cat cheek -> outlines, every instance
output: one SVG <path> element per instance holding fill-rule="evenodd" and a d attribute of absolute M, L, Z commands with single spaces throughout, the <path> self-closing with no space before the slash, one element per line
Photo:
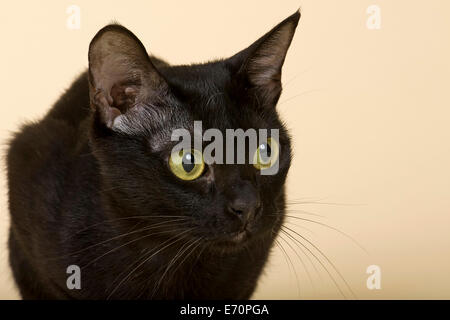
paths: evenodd
<path fill-rule="evenodd" d="M 215 181 L 214 176 L 214 170 L 212 166 L 205 165 L 205 172 L 202 177 L 199 178 L 197 182 L 201 185 L 199 189 L 203 195 L 207 195 L 212 193 L 214 189 L 214 185 Z"/>

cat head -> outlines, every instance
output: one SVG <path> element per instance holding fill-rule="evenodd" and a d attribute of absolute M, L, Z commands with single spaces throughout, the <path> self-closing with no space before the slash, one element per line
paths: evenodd
<path fill-rule="evenodd" d="M 277 113 L 276 106 L 282 90 L 281 79 L 282 67 L 301 14 L 297 12 L 279 24 L 247 48 L 229 58 L 201 64 L 172 66 L 150 56 L 138 38 L 121 25 L 108 25 L 98 32 L 91 42 L 89 50 L 89 80 L 92 117 L 91 144 L 99 165 L 106 196 L 113 209 L 121 215 L 138 215 L 159 217 L 173 221 L 173 233 L 183 233 L 215 243 L 235 244 L 269 234 L 279 220 L 284 203 L 284 186 L 291 159 L 290 138 Z M 246 159 L 256 159 L 254 163 L 226 164 L 218 162 L 204 163 L 202 152 L 210 142 L 204 140 L 195 148 L 175 150 L 178 141 L 172 141 L 174 132 L 181 129 L 195 136 L 212 128 L 226 140 L 227 129 L 267 130 L 267 137 L 258 139 L 255 151 L 246 151 Z M 264 148 L 272 161 L 278 165 L 275 174 L 262 174 L 263 162 L 259 163 L 259 156 Z M 225 146 L 214 151 L 226 157 L 237 147 Z M 195 131 L 194 121 L 201 121 L 202 132 Z M 270 133 L 272 129 L 277 132 L 276 142 Z"/>

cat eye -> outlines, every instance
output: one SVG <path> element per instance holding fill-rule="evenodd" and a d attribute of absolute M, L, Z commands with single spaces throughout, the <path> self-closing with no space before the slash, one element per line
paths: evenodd
<path fill-rule="evenodd" d="M 277 141 L 274 139 L 268 138 L 267 142 L 260 144 L 255 153 L 253 159 L 253 165 L 256 169 L 261 170 L 267 169 L 273 166 L 277 162 L 279 155 L 279 147 Z"/>
<path fill-rule="evenodd" d="M 181 150 L 173 152 L 170 156 L 169 161 L 169 165 L 170 169 L 174 175 L 183 180 L 194 180 L 201 176 L 205 168 L 205 165 L 202 154 L 199 150 L 191 149 L 193 150 Z"/>

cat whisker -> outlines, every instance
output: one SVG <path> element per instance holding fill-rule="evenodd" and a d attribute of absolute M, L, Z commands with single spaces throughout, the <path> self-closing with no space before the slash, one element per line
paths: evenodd
<path fill-rule="evenodd" d="M 86 268 L 90 265 L 97 261 L 103 257 L 117 250 L 130 244 L 138 241 L 148 237 L 160 234 L 170 233 L 174 231 L 173 229 L 171 230 L 167 230 L 149 234 L 142 236 L 127 242 L 119 246 L 112 249 L 98 257 L 94 259 L 90 262 L 82 267 L 82 268 Z M 177 225 L 173 226 L 170 227 L 176 227 Z"/>
<path fill-rule="evenodd" d="M 337 269 L 331 262 L 324 254 L 321 250 L 316 247 L 313 243 L 292 229 L 286 226 L 282 226 L 282 232 L 289 236 L 293 240 L 300 243 L 301 242 L 293 237 L 293 233 L 301 237 L 306 241 L 324 257 L 327 261 L 333 268 L 346 285 L 349 290 L 352 294 L 352 295 L 356 297 L 347 283 L 343 277 Z M 336 228 L 325 223 L 313 220 L 295 216 L 291 215 L 283 215 L 286 217 L 308 222 L 320 225 L 327 228 L 339 233 L 349 239 L 368 255 L 367 250 L 358 243 L 354 238 L 342 231 Z M 311 251 L 310 253 L 314 256 L 317 261 L 319 261 L 322 266 L 327 272 L 335 283 L 341 293 L 345 297 L 342 291 L 334 279 L 331 274 L 314 254 Z M 296 204 L 302 204 L 306 203 L 304 200 L 303 202 L 299 202 Z M 310 251 L 308 247 L 301 245 Z M 296 210 L 291 210 L 291 212 L 296 212 Z M 286 221 L 289 223 L 293 224 L 292 222 Z"/>
<path fill-rule="evenodd" d="M 192 273 L 194 266 L 196 265 L 205 249 L 210 246 L 208 244 L 207 242 L 205 245 L 204 243 L 201 249 L 198 253 L 196 259 L 195 257 L 195 261 L 191 264 L 191 267 L 188 274 L 190 276 Z"/>
<path fill-rule="evenodd" d="M 292 204 L 313 204 L 326 205 L 345 206 L 362 206 L 366 204 L 356 203 L 348 203 L 328 202 L 322 202 L 320 201 L 325 199 L 327 198 L 322 198 L 317 201 L 309 201 L 301 200 L 301 198 L 297 199 L 290 199 L 286 201 L 286 203 L 287 205 Z"/>
<path fill-rule="evenodd" d="M 183 250 L 184 245 L 174 257 L 168 265 L 165 270 L 160 279 L 157 283 L 153 290 L 152 294 L 152 298 L 158 290 L 164 278 L 170 269 L 175 263 L 187 250 L 193 246 L 194 246 L 191 250 L 180 262 L 176 268 L 171 274 L 175 275 L 177 270 L 190 255 L 202 244 L 199 242 L 203 240 L 203 238 L 198 238 L 198 239 L 191 241 L 189 245 Z"/>
<path fill-rule="evenodd" d="M 315 287 L 310 273 L 309 270 L 298 252 L 295 249 L 283 236 L 281 233 L 278 235 L 280 239 L 284 241 L 290 248 L 293 251 L 300 261 L 308 277 L 310 283 L 314 290 L 315 292 Z M 300 248 L 301 252 L 305 255 L 304 251 Z"/>
<path fill-rule="evenodd" d="M 299 298 L 301 295 L 299 283 L 299 279 L 296 270 L 292 261 L 287 253 L 287 252 L 282 245 L 277 239 L 275 239 L 275 243 L 278 245 L 282 252 L 286 262 L 291 273 L 292 272 L 293 272 L 296 279 L 296 284 Z"/>
<path fill-rule="evenodd" d="M 313 257 L 320 265 L 326 272 L 338 290 L 341 295 L 346 299 L 346 296 L 333 276 L 326 266 L 323 263 L 308 247 L 299 240 L 294 237 L 288 232 L 285 230 L 281 229 L 280 231 L 290 238 L 295 243 L 299 246 L 300 246 L 307 250 L 307 252 L 313 256 Z M 315 268 L 316 272 L 320 277 L 320 273 L 317 268 Z"/>
<path fill-rule="evenodd" d="M 343 231 L 338 229 L 338 228 L 328 225 L 322 222 L 317 221 L 301 217 L 299 217 L 291 215 L 283 214 L 284 212 L 291 213 L 305 214 L 310 215 L 317 216 L 322 218 L 326 218 L 326 217 L 313 213 L 301 210 L 293 210 L 287 209 L 283 211 L 279 211 L 275 214 L 272 214 L 272 216 L 279 216 L 277 215 L 282 214 L 286 217 L 304 221 L 317 224 L 332 230 L 342 235 L 347 238 L 368 255 L 369 255 L 368 251 L 354 238 L 348 234 Z"/>
<path fill-rule="evenodd" d="M 197 245 L 193 248 L 189 254 L 185 256 L 185 257 L 172 272 L 172 277 L 176 275 L 176 273 L 178 270 L 187 259 L 200 247 L 203 248 L 201 249 L 199 254 L 201 254 L 206 247 L 204 244 L 203 247 L 201 242 L 204 238 L 202 238 Z M 195 264 L 198 260 L 199 256 L 196 257 Z M 192 270 L 192 268 L 190 271 L 191 274 Z"/>
<path fill-rule="evenodd" d="M 301 214 L 315 216 L 323 218 L 327 218 L 322 215 L 321 215 L 307 211 L 303 210 L 295 209 L 287 209 L 283 211 L 285 212 L 296 213 Z"/>
<path fill-rule="evenodd" d="M 295 239 L 296 238 L 292 236 L 292 233 L 303 239 L 305 241 L 321 255 L 333 269 L 343 282 L 354 297 L 356 298 L 356 296 L 347 282 L 335 265 L 331 261 L 323 252 L 322 250 L 321 250 L 309 240 L 294 230 L 286 226 L 282 226 L 282 230 L 283 230 L 288 233 L 290 232 L 293 239 Z M 338 287 L 338 288 L 341 292 L 343 294 L 342 290 Z M 324 267 L 323 263 L 319 260 L 321 264 Z M 337 284 L 335 280 L 333 277 L 333 281 Z M 330 275 L 331 276 L 330 272 L 326 269 L 327 271 Z M 303 245 L 306 249 L 307 247 Z M 308 247 L 308 251 L 310 251 L 309 249 Z M 295 240 L 298 241 L 298 239 Z"/>
<path fill-rule="evenodd" d="M 334 231 L 342 235 L 350 240 L 368 255 L 369 255 L 368 251 L 355 239 L 346 233 L 334 227 L 318 221 L 313 220 L 300 217 L 298 217 L 290 215 L 285 215 L 286 217 L 303 221 L 316 224 L 325 227 Z"/>
<path fill-rule="evenodd" d="M 195 239 L 197 240 L 192 240 L 187 242 L 182 245 L 178 251 L 172 258 L 167 265 L 163 273 L 160 278 L 155 285 L 153 289 L 152 296 L 153 297 L 155 293 L 158 289 L 162 281 L 169 270 L 172 266 L 184 252 L 186 252 L 192 245 L 196 243 L 200 239 Z"/>
<path fill-rule="evenodd" d="M 153 257 L 165 249 L 178 242 L 184 239 L 186 237 L 183 237 L 179 238 L 179 236 L 187 233 L 193 231 L 196 227 L 186 230 L 180 234 L 165 241 L 156 249 L 154 251 L 150 251 L 151 254 L 147 257 L 143 259 L 140 263 L 123 278 L 108 295 L 107 299 L 108 301 L 111 297 L 120 287 L 127 279 L 131 277 L 134 272 L 140 267 L 150 260 Z M 164 246 L 168 241 L 172 241 L 170 243 Z"/>
<path fill-rule="evenodd" d="M 308 254 L 306 254 L 310 252 L 305 252 L 303 246 L 300 246 L 298 242 L 293 240 L 291 235 L 290 234 L 286 234 L 286 231 L 284 230 L 280 230 L 282 233 L 287 235 L 288 239 L 292 241 L 292 242 L 305 256 L 308 260 L 308 261 L 311 265 L 317 274 L 321 281 L 323 281 L 323 279 L 321 274 L 319 271 L 319 270 L 316 265 Z M 313 254 L 312 254 L 313 256 L 315 255 Z"/>
<path fill-rule="evenodd" d="M 202 247 L 202 250 L 200 250 L 199 254 L 196 259 L 196 261 L 198 260 L 199 256 L 204 250 L 207 246 L 205 245 L 202 246 L 202 241 L 206 238 L 202 237 L 198 239 L 199 240 L 197 244 L 191 251 L 178 265 L 174 270 L 172 273 L 174 274 L 181 266 L 182 264 L 187 258 L 190 255 L 199 247 Z"/>
<path fill-rule="evenodd" d="M 152 225 L 136 230 L 122 234 L 113 237 L 92 245 L 69 254 L 61 256 L 57 258 L 49 258 L 49 260 L 53 260 L 57 259 L 66 258 L 83 252 L 90 249 L 109 242 L 115 240 L 137 233 L 150 230 L 159 228 L 163 225 L 168 224 L 171 222 L 175 222 L 184 221 L 183 219 L 181 220 L 170 220 L 161 222 L 157 224 Z"/>
<path fill-rule="evenodd" d="M 286 223 L 292 225 L 305 230 L 311 234 L 314 235 L 316 235 L 316 233 L 310 229 L 301 225 L 297 224 L 294 223 L 288 220 L 283 223 Z"/>
<path fill-rule="evenodd" d="M 180 218 L 180 219 L 184 218 L 187 220 L 192 218 L 184 216 L 177 215 L 179 216 L 173 215 L 139 215 L 137 216 L 133 216 L 123 217 L 112 219 L 108 219 L 95 224 L 91 225 L 80 230 L 75 233 L 68 238 L 69 239 L 79 234 L 92 228 L 106 223 L 115 222 L 134 219 L 141 220 L 153 219 L 164 218 Z"/>

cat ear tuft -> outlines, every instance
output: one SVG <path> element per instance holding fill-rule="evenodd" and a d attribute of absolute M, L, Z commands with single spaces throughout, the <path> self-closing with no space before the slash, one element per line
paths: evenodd
<path fill-rule="evenodd" d="M 297 11 L 276 26 L 250 46 L 232 57 L 230 59 L 232 66 L 237 69 L 237 73 L 244 76 L 251 86 L 255 87 L 261 93 L 268 103 L 275 105 L 281 92 L 281 76 L 282 68 L 287 52 L 292 40 L 300 18 L 300 11 Z"/>
<path fill-rule="evenodd" d="M 96 34 L 89 46 L 89 78 L 91 106 L 96 109 L 103 123 L 109 127 L 113 125 L 115 117 L 125 112 L 140 102 L 146 101 L 153 96 L 157 96 L 161 91 L 167 88 L 166 83 L 152 63 L 143 45 L 133 33 L 121 25 L 113 24 L 105 27 Z"/>

